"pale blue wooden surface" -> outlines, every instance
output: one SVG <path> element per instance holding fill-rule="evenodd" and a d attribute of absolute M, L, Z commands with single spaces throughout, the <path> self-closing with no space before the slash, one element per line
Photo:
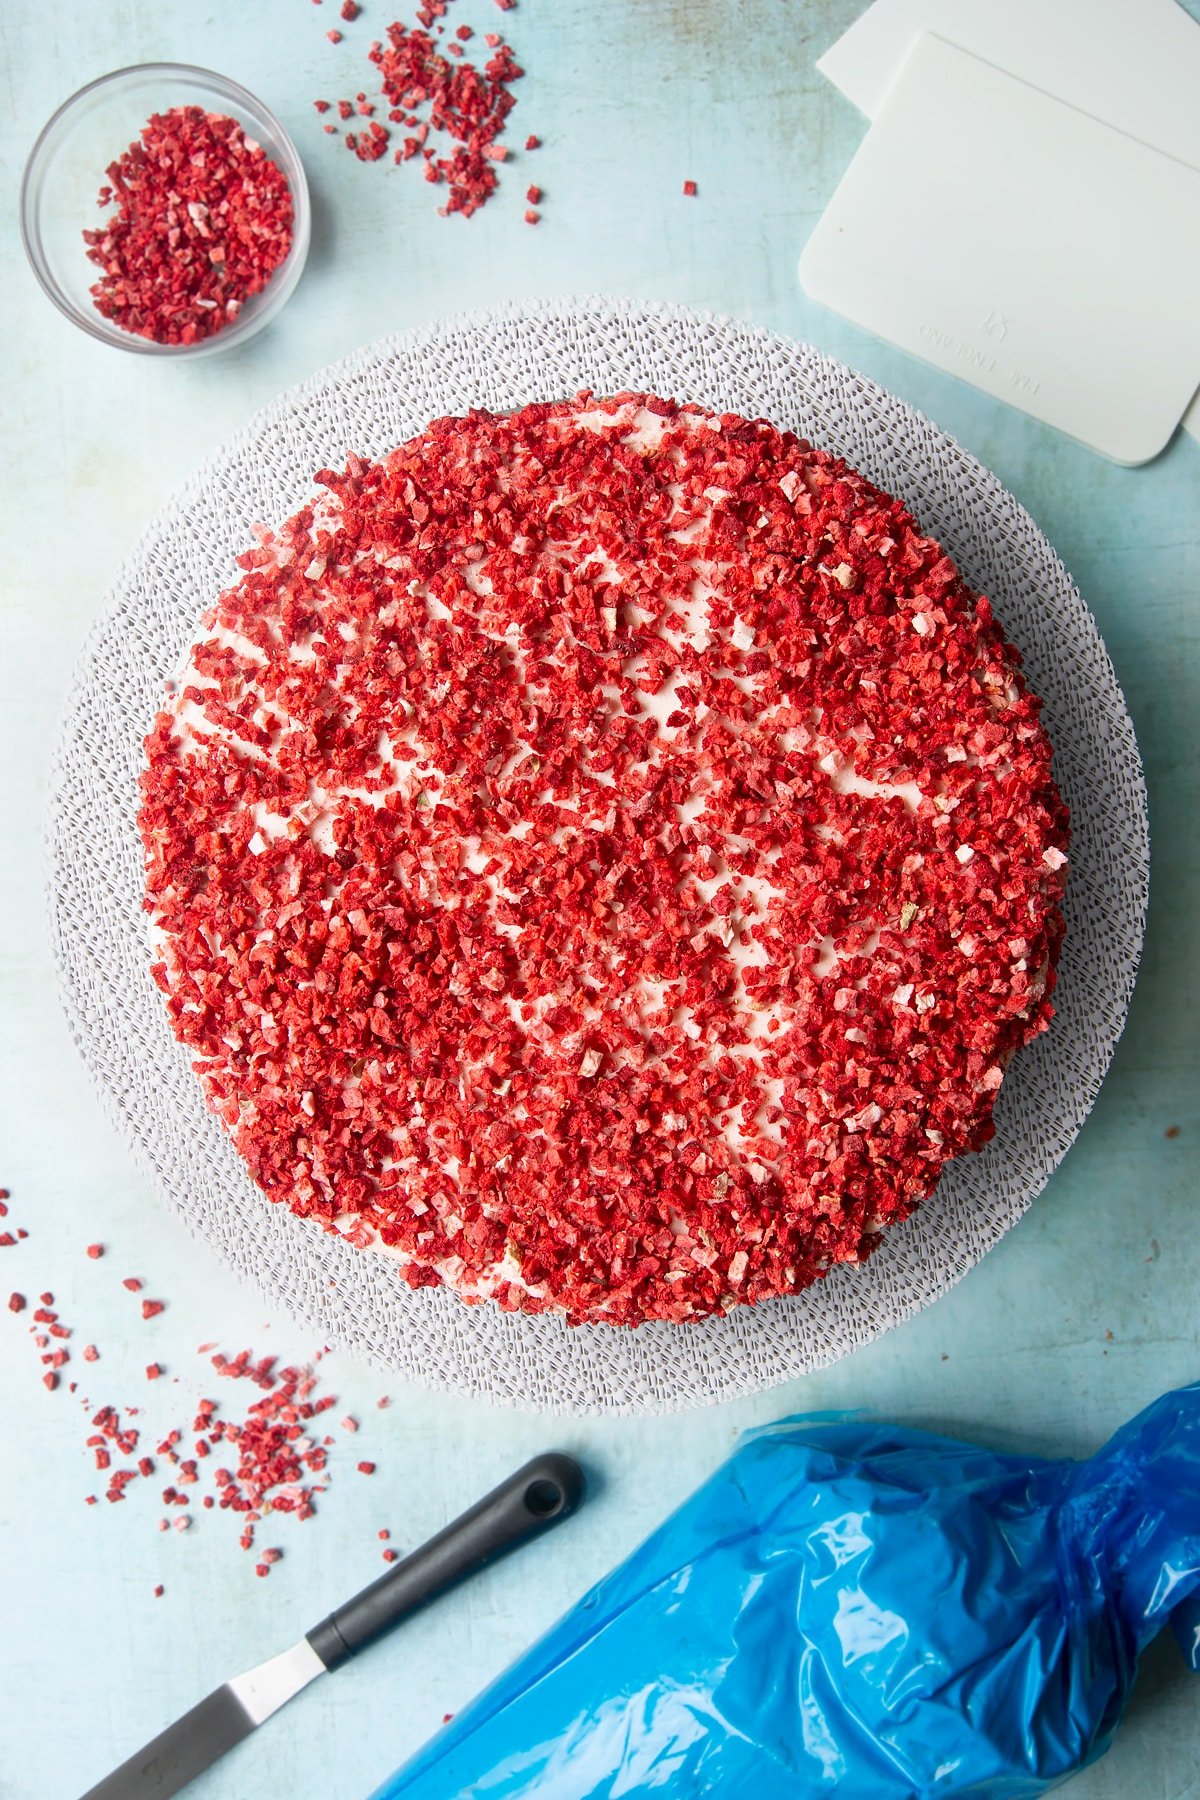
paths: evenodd
<path fill-rule="evenodd" d="M 285 1534 L 288 1558 L 260 1583 L 217 1519 L 183 1537 L 156 1535 L 150 1494 L 86 1510 L 95 1483 L 75 1403 L 46 1393 L 21 1322 L 0 1311 L 0 1795 L 9 1800 L 68 1800 L 216 1682 L 281 1647 L 379 1568 L 377 1526 L 413 1544 L 535 1448 L 553 1443 L 580 1453 L 602 1485 L 583 1516 L 543 1549 L 488 1576 L 316 1690 L 195 1787 L 197 1800 L 363 1795 L 716 1464 L 741 1426 L 799 1408 L 856 1405 L 1000 1442 L 1082 1454 L 1162 1388 L 1200 1376 L 1197 1237 L 1197 718 L 1200 714 L 1200 445 L 1180 439 L 1149 469 L 1120 470 L 808 304 L 794 278 L 797 254 L 864 128 L 812 63 L 857 12 L 857 0 L 526 0 L 502 19 L 488 0 L 459 0 L 451 21 L 506 30 L 527 70 L 510 138 L 538 132 L 546 147 L 505 172 L 503 195 L 470 223 L 436 217 L 435 196 L 412 169 L 364 168 L 323 136 L 311 98 L 357 92 L 366 43 L 395 13 L 374 0 L 337 51 L 325 42 L 335 3 L 48 0 L 0 8 L 4 407 L 0 475 L 5 544 L 0 651 L 4 872 L 0 886 L 1 1176 L 29 1242 L 0 1254 L 0 1293 L 47 1288 L 106 1356 L 88 1389 L 102 1398 L 136 1399 L 144 1361 L 157 1354 L 190 1395 L 205 1391 L 193 1346 L 208 1338 L 303 1357 L 309 1338 L 235 1287 L 137 1176 L 78 1069 L 54 996 L 38 856 L 46 767 L 69 667 L 125 547 L 192 467 L 274 392 L 375 335 L 506 296 L 599 290 L 708 305 L 816 342 L 903 394 L 995 468 L 1052 538 L 1101 621 L 1147 757 L 1154 839 L 1153 898 L 1147 953 L 1128 1031 L 1091 1122 L 1032 1213 L 957 1290 L 922 1316 L 831 1371 L 754 1400 L 664 1422 L 544 1422 L 391 1385 L 392 1408 L 375 1413 L 380 1378 L 333 1357 L 324 1365 L 344 1401 L 368 1421 L 374 1480 L 356 1477 L 343 1450 L 319 1519 Z M 279 324 L 238 354 L 179 368 L 122 356 L 86 341 L 49 308 L 23 265 L 14 218 L 20 163 L 43 117 L 78 85 L 124 62 L 188 59 L 241 79 L 284 116 L 306 159 L 317 207 L 313 259 Z M 1081 1800 L 1170 1800 L 1195 1793 L 1200 1691 L 1160 1647 L 1115 1753 L 1069 1790 Z M 171 1309 L 145 1327 L 118 1281 L 140 1272 Z M 547 191 L 542 226 L 520 222 L 529 180 Z M 113 1247 L 99 1264 L 83 1255 L 97 1237 Z"/>

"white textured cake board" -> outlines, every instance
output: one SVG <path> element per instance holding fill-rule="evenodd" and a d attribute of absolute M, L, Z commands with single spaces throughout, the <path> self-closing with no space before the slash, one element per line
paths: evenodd
<path fill-rule="evenodd" d="M 146 532 L 120 570 L 78 662 L 54 773 L 48 825 L 52 933 L 70 1026 L 94 1081 L 139 1158 L 193 1229 L 235 1269 L 319 1333 L 419 1383 L 537 1409 L 583 1412 L 663 1412 L 748 1394 L 834 1361 L 930 1303 L 963 1275 L 1021 1216 L 1071 1144 L 1094 1100 L 1125 1020 L 1141 943 L 1147 890 L 1148 840 L 1144 783 L 1133 731 L 1099 630 L 1051 547 L 1023 509 L 978 462 L 898 399 L 808 347 L 689 309 L 586 298 L 506 308 L 407 333 L 365 348 L 273 402 L 193 477 Z M 861 1269 L 841 1268 L 805 1294 L 695 1325 L 571 1328 L 555 1317 L 528 1318 L 464 1304 L 446 1290 L 409 1291 L 385 1260 L 356 1250 L 265 1200 L 211 1114 L 150 978 L 136 812 L 143 735 L 207 605 L 233 578 L 254 521 L 283 521 L 307 499 L 318 467 L 342 468 L 349 453 L 378 457 L 440 415 L 568 397 L 585 385 L 599 392 L 642 388 L 771 421 L 839 454 L 905 503 L 993 602 L 1040 695 L 1073 825 L 1066 937 L 1052 1029 L 1016 1059 L 1002 1091 L 993 1143 L 949 1166 L 935 1194 Z"/>

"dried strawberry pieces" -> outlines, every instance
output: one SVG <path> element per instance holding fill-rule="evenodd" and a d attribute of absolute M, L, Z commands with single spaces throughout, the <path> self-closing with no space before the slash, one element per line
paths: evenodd
<path fill-rule="evenodd" d="M 516 100 L 511 85 L 523 75 L 509 47 L 501 42 L 482 69 L 464 59 L 454 63 L 440 54 L 428 32 L 395 23 L 388 27 L 386 43 L 373 46 L 369 55 L 378 68 L 383 91 L 395 114 L 414 127 L 419 123 L 419 108 L 429 106 L 428 123 L 433 131 L 445 134 L 455 146 L 445 156 L 425 148 L 425 179 L 449 187 L 442 213 L 469 216 L 487 201 L 497 186 L 495 155 L 500 135 Z"/>
<path fill-rule="evenodd" d="M 421 158 L 425 180 L 449 190 L 440 214 L 469 217 L 491 198 L 498 184 L 496 165 L 508 155 L 499 139 L 517 98 L 511 88 L 524 75 L 508 45 L 495 33 L 486 34 L 489 57 L 481 67 L 466 59 L 462 46 L 475 35 L 469 26 L 459 26 L 444 55 L 432 34 L 445 32 L 436 21 L 446 14 L 447 4 L 442 0 L 418 8 L 419 28 L 396 22 L 387 27 L 386 40 L 372 44 L 368 57 L 376 67 L 390 123 L 407 129 L 393 156 L 398 164 Z M 391 139 L 386 127 L 375 121 L 367 132 L 346 133 L 345 143 L 362 161 L 378 161 Z M 349 101 L 337 102 L 344 118 L 354 109 L 366 117 L 375 107 L 360 93 L 356 110 Z"/>
<path fill-rule="evenodd" d="M 153 115 L 134 144 L 109 166 L 98 204 L 118 208 L 102 227 L 82 232 L 89 259 L 104 272 L 91 291 L 98 312 L 122 329 L 160 344 L 191 345 L 227 328 L 250 297 L 261 290 L 286 257 L 292 242 L 293 203 L 286 177 L 234 119 L 192 105 Z"/>
<path fill-rule="evenodd" d="M 153 973 L 216 1111 L 267 1195 L 360 1245 L 382 1245 L 406 1281 L 581 1321 L 684 1320 L 803 1288 L 839 1261 L 859 1261 L 931 1191 L 947 1158 L 983 1144 L 1008 1059 L 1049 1022 L 1068 834 L 1038 707 L 990 610 L 907 512 L 837 460 L 770 426 L 646 396 L 582 397 L 574 403 L 440 420 L 381 462 L 320 473 L 320 495 L 243 558 L 243 579 L 219 600 L 148 740 L 141 813 L 149 908 L 163 949 Z"/>

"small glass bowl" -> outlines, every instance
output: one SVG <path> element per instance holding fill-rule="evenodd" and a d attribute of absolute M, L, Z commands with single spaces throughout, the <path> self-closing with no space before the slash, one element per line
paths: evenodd
<path fill-rule="evenodd" d="M 296 287 L 304 266 L 310 238 L 310 202 L 304 170 L 291 138 L 265 105 L 237 83 L 215 73 L 183 64 L 149 63 L 115 71 L 83 87 L 52 116 L 35 143 L 24 172 L 20 205 L 22 239 L 37 281 L 61 312 L 92 337 L 123 350 L 158 357 L 198 357 L 243 343 L 277 314 Z M 221 330 L 191 345 L 161 344 L 121 329 L 98 312 L 89 290 L 101 273 L 88 259 L 82 233 L 111 215 L 96 204 L 109 165 L 136 141 L 151 115 L 189 104 L 234 118 L 275 163 L 288 181 L 293 201 L 293 238 L 287 257 L 261 290 L 246 301 L 235 319 Z"/>

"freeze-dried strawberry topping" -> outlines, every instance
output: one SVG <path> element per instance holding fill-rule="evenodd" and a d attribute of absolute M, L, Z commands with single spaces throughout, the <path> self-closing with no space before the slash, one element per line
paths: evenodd
<path fill-rule="evenodd" d="M 117 208 L 100 228 L 83 230 L 87 256 L 103 273 L 90 290 L 97 311 L 124 330 L 162 344 L 191 345 L 228 327 L 248 299 L 261 290 L 291 249 L 294 205 L 286 176 L 233 118 L 188 105 L 151 117 L 137 140 L 107 168 L 108 183 L 100 190 L 99 205 Z"/>
<path fill-rule="evenodd" d="M 382 1243 L 413 1286 L 445 1281 L 467 1297 L 617 1323 L 682 1319 L 801 1289 L 839 1261 L 858 1261 L 933 1188 L 946 1158 L 984 1143 L 1008 1057 L 1048 1024 L 1065 873 L 1066 813 L 1052 782 L 1050 742 L 990 608 L 904 510 L 838 461 L 769 426 L 641 395 L 439 420 L 381 462 L 320 473 L 321 496 L 242 559 L 243 579 L 217 603 L 148 739 L 141 817 L 161 988 L 210 1099 L 267 1195 L 364 1245 Z"/>

